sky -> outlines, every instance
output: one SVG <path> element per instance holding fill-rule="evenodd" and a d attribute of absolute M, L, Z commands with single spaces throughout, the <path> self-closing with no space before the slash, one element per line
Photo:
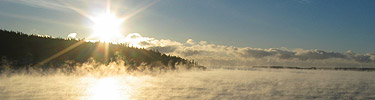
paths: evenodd
<path fill-rule="evenodd" d="M 206 53 L 208 56 L 210 51 L 205 51 L 201 48 L 214 49 L 233 50 L 234 54 L 238 53 L 240 57 L 248 56 L 254 58 L 260 57 L 264 59 L 271 56 L 276 58 L 277 61 L 283 58 L 281 51 L 292 53 L 291 58 L 303 61 L 307 59 L 339 59 L 349 60 L 375 63 L 375 12 L 375 1 L 371 0 L 362 0 L 358 1 L 346 0 L 236 0 L 161 0 L 157 1 L 149 0 L 112 0 L 110 9 L 117 15 L 130 17 L 122 23 L 124 36 L 134 33 L 140 33 L 136 36 L 144 38 L 150 43 L 141 42 L 151 48 L 166 49 L 165 52 L 188 57 L 194 57 L 184 53 L 193 54 L 199 54 Z M 86 17 L 78 12 L 80 11 L 93 16 L 97 15 L 106 11 L 106 0 L 67 0 L 63 1 L 57 0 L 0 0 L 0 28 L 10 30 L 19 31 L 31 34 L 49 35 L 55 37 L 66 37 L 72 33 L 79 38 L 84 38 L 89 36 L 93 33 L 91 27 L 93 23 Z M 223 52 L 223 55 L 230 57 L 232 53 Z M 311 57 L 300 56 L 304 54 L 313 54 Z M 261 50 L 266 55 L 257 55 Z M 172 43 L 168 44 L 159 45 L 163 43 Z M 255 56 L 252 51 L 256 51 Z M 270 62 L 269 58 L 266 62 Z"/>

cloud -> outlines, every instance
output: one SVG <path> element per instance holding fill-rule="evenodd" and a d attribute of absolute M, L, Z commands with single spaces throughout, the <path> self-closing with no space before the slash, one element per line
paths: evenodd
<path fill-rule="evenodd" d="M 155 46 L 153 47 L 149 47 L 148 49 L 152 50 L 156 50 L 160 52 L 166 53 L 170 53 L 174 52 L 177 48 L 178 47 L 172 46 L 165 46 L 163 47 L 159 46 Z"/>
<path fill-rule="evenodd" d="M 207 41 L 200 41 L 199 44 L 203 45 L 207 44 Z"/>
<path fill-rule="evenodd" d="M 305 60 L 312 59 L 316 60 L 323 59 L 338 58 L 345 59 L 348 57 L 345 55 L 340 53 L 334 52 L 328 52 L 320 50 L 314 49 L 316 50 L 300 50 L 296 52 L 295 57 L 301 60 Z"/>
<path fill-rule="evenodd" d="M 350 50 L 346 52 L 346 56 L 347 54 L 349 58 L 354 60 L 358 62 L 365 63 L 375 63 L 375 53 L 367 53 L 363 55 L 357 54 Z"/>
<path fill-rule="evenodd" d="M 183 45 L 182 43 L 170 40 L 164 39 L 157 40 L 157 39 L 152 38 L 148 37 L 144 37 L 141 35 L 137 33 L 130 33 L 132 34 L 128 34 L 124 39 L 119 40 L 120 43 L 124 43 L 130 45 L 128 46 L 132 46 L 142 48 L 158 48 L 159 45 L 160 49 L 162 47 L 170 46 Z"/>
<path fill-rule="evenodd" d="M 189 38 L 186 42 L 187 44 L 194 45 L 195 44 L 194 40 L 190 39 Z"/>
<path fill-rule="evenodd" d="M 251 48 L 247 47 L 245 48 L 241 48 L 237 51 L 238 55 L 240 55 L 242 57 L 248 58 L 247 57 L 262 58 L 268 56 L 272 56 L 276 55 L 277 52 L 275 52 L 271 50 L 267 50 L 256 48 Z"/>
<path fill-rule="evenodd" d="M 244 65 L 248 66 L 257 65 L 274 65 L 297 66 L 331 66 L 329 67 L 338 66 L 342 67 L 345 66 L 351 67 L 356 66 L 375 66 L 375 54 L 371 53 L 363 54 L 357 54 L 351 51 L 343 53 L 313 49 L 312 50 L 300 49 L 302 48 L 290 50 L 284 47 L 280 48 L 272 48 L 264 49 L 260 48 L 244 47 L 240 47 L 220 45 L 213 44 L 206 41 L 201 41 L 197 43 L 192 39 L 188 39 L 185 43 L 181 43 L 176 41 L 165 39 L 157 39 L 153 38 L 145 37 L 139 35 L 137 38 L 148 38 L 143 41 L 139 42 L 139 46 L 146 47 L 146 49 L 157 50 L 162 53 L 165 53 L 182 57 L 195 60 L 203 63 L 206 65 L 226 65 L 239 66 Z"/>
<path fill-rule="evenodd" d="M 264 66 L 276 65 L 287 66 L 310 67 L 353 67 L 358 66 L 371 67 L 375 67 L 375 53 L 357 54 L 350 50 L 345 53 L 336 52 L 320 50 L 316 49 L 308 50 L 300 48 L 296 49 L 289 49 L 285 47 L 277 48 L 268 48 L 268 49 L 248 47 L 240 47 L 220 45 L 209 43 L 205 41 L 201 41 L 197 43 L 193 41 L 195 40 L 189 39 L 184 43 L 179 42 L 167 39 L 157 39 L 143 36 L 137 33 L 132 33 L 127 36 L 120 42 L 136 47 L 159 51 L 159 52 L 194 60 L 199 62 L 204 65 L 209 66 L 255 66 L 259 65 Z"/>
<path fill-rule="evenodd" d="M 68 34 L 67 38 L 71 39 L 75 39 L 77 34 L 78 33 L 71 33 L 69 34 Z"/>
<path fill-rule="evenodd" d="M 205 54 L 209 53 L 211 52 L 208 52 L 200 50 L 193 50 L 195 49 L 191 50 L 187 49 L 185 50 L 179 51 L 178 53 L 183 56 L 186 57 L 198 55 L 203 54 L 207 55 Z"/>

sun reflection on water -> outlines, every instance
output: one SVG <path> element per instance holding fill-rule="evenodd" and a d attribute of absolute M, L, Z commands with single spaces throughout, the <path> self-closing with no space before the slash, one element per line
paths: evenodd
<path fill-rule="evenodd" d="M 87 89 L 87 94 L 85 98 L 83 99 L 94 100 L 129 100 L 132 94 L 135 92 L 133 88 L 128 84 L 122 80 L 121 77 L 104 77 L 106 78 L 94 79 L 89 79 L 92 81 L 87 85 L 89 85 Z"/>

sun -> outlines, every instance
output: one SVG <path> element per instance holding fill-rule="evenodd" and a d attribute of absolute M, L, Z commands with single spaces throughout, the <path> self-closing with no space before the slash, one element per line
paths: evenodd
<path fill-rule="evenodd" d="M 124 39 L 124 37 L 122 33 L 127 33 L 123 31 L 123 27 L 122 25 L 124 21 L 129 19 L 133 17 L 139 13 L 150 7 L 159 1 L 160 0 L 155 0 L 144 6 L 134 10 L 134 11 L 118 17 L 114 12 L 117 12 L 111 10 L 111 0 L 102 0 L 100 1 L 105 1 L 105 3 L 103 2 L 99 4 L 105 4 L 105 9 L 99 10 L 101 12 L 95 11 L 91 13 L 86 12 L 86 11 L 73 6 L 67 2 L 61 1 L 61 3 L 65 5 L 68 9 L 72 10 L 90 20 L 90 24 L 86 26 L 91 29 L 90 35 L 84 39 L 87 41 L 90 42 L 99 42 L 97 41 L 103 42 L 120 43 L 122 42 L 119 41 Z M 98 13 L 102 13 L 100 14 L 98 16 Z"/>
<path fill-rule="evenodd" d="M 92 27 L 93 35 L 92 37 L 101 40 L 99 41 L 111 42 L 115 42 L 115 41 L 120 39 L 123 38 L 122 34 L 122 24 L 124 20 L 123 18 L 118 18 L 115 14 L 107 12 L 98 16 L 91 18 L 93 25 Z"/>

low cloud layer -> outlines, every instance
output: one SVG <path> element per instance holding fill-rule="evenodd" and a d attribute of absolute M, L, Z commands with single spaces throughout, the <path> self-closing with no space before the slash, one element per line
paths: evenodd
<path fill-rule="evenodd" d="M 77 33 L 71 33 L 69 34 L 68 34 L 67 38 L 71 39 L 75 39 L 77 35 Z"/>
<path fill-rule="evenodd" d="M 314 49 L 312 50 L 300 49 L 289 49 L 284 47 L 280 48 L 267 48 L 269 49 L 246 47 L 240 47 L 220 45 L 212 44 L 205 41 L 201 41 L 197 42 L 192 39 L 188 39 L 185 43 L 169 40 L 164 39 L 160 40 L 152 38 L 142 36 L 137 34 L 137 38 L 141 41 L 137 45 L 144 47 L 151 50 L 157 50 L 160 52 L 179 56 L 190 59 L 194 59 L 204 65 L 211 66 L 246 66 L 273 65 L 294 66 L 309 67 L 307 66 L 326 67 L 324 66 L 333 67 L 375 67 L 375 53 L 358 54 L 350 50 L 344 53 Z"/>

